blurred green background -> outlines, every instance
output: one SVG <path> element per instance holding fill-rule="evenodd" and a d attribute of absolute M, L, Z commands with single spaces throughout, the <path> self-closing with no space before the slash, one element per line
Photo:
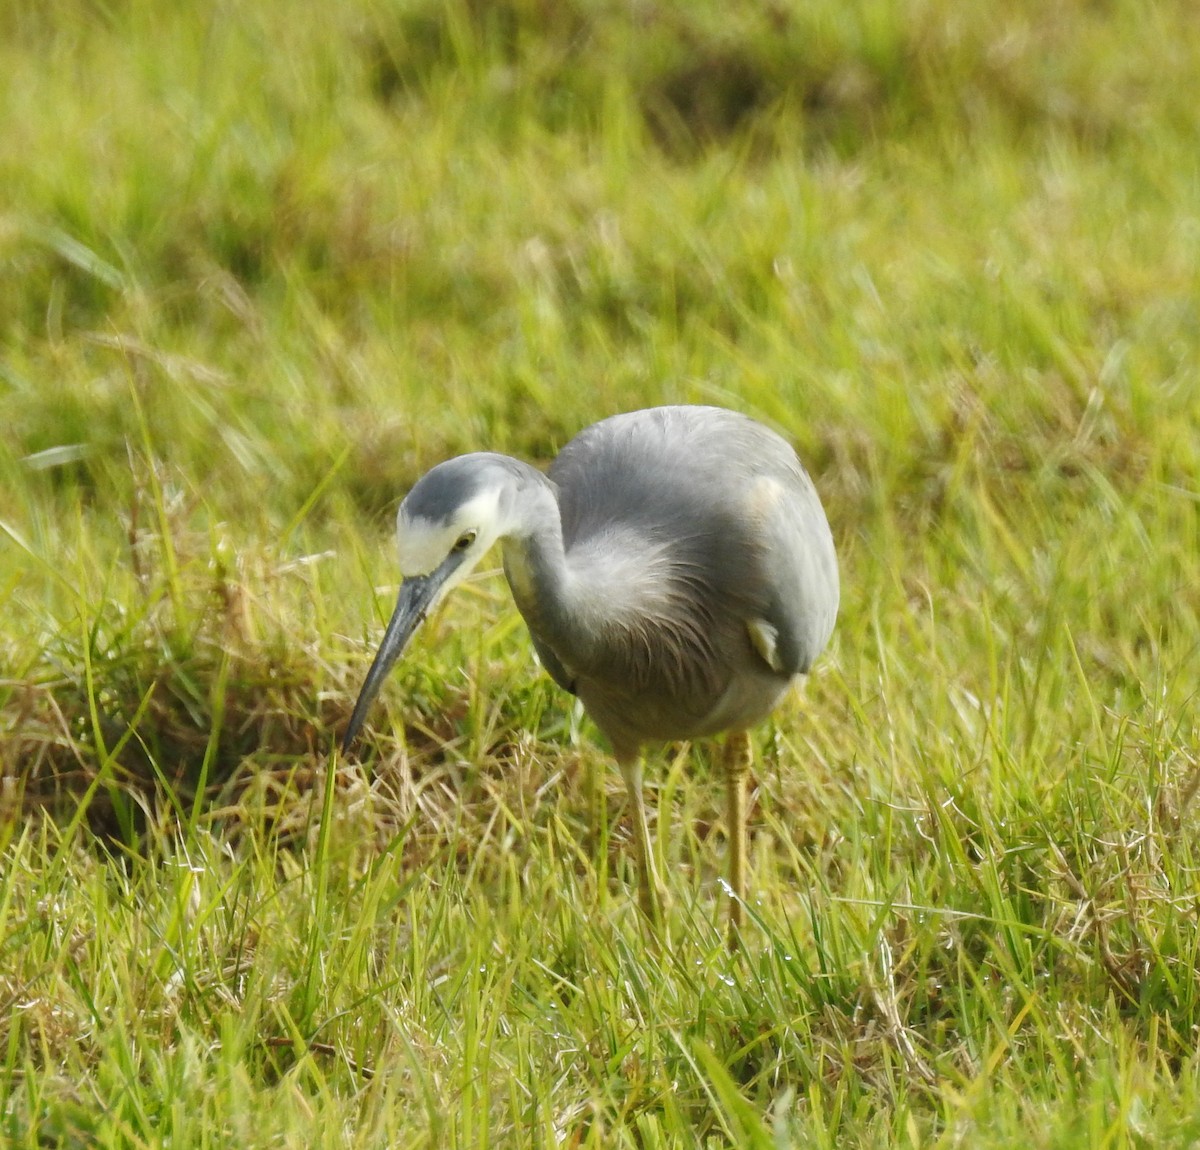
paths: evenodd
<path fill-rule="evenodd" d="M 307 584 L 253 629 L 303 681 L 315 634 L 362 635 L 364 567 L 387 580 L 377 547 L 400 495 L 423 469 L 449 454 L 487 447 L 545 461 L 581 426 L 614 411 L 665 402 L 724 402 L 770 421 L 791 437 L 818 479 L 845 556 L 850 613 L 892 593 L 883 578 L 929 586 L 990 565 L 992 523 L 1027 562 L 1066 533 L 1116 581 L 1147 573 L 1106 539 L 1133 491 L 1155 495 L 1152 587 L 1117 598 L 1157 638 L 1180 610 L 1193 637 L 1199 244 L 1195 82 L 1200 42 L 1188 3 L 990 3 L 634 4 L 596 0 L 341 4 L 10 3 L 0 9 L 0 417 L 0 519 L 3 523 L 7 730 L 45 699 L 15 685 L 63 673 L 79 689 L 63 705 L 86 716 L 77 618 L 113 674 L 115 723 L 127 722 L 152 680 L 214 669 L 197 638 L 231 602 L 279 592 L 256 584 L 278 565 L 329 551 L 326 613 L 315 619 Z M 238 672 L 252 713 L 264 688 L 254 658 Z M 166 598 L 168 623 L 137 624 Z M 203 746 L 207 702 L 189 718 Z M 930 532 L 941 572 L 924 573 Z"/>

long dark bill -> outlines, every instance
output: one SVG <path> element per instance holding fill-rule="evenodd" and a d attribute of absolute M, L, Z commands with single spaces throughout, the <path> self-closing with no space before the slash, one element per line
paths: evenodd
<path fill-rule="evenodd" d="M 343 753 L 350 749 L 384 680 L 424 618 L 451 570 L 448 564 L 444 564 L 429 575 L 406 578 L 402 584 L 394 611 L 379 649 L 364 682 L 342 741 Z"/>

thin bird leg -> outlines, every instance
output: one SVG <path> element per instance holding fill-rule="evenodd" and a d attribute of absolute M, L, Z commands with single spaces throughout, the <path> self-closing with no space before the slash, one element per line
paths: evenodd
<path fill-rule="evenodd" d="M 752 745 L 749 733 L 745 731 L 730 732 L 726 740 L 724 754 L 727 777 L 727 830 L 729 846 L 729 883 L 731 898 L 729 916 L 729 947 L 735 951 L 740 945 L 740 930 L 743 919 L 743 909 L 746 893 L 746 873 L 747 839 L 746 816 L 747 786 L 752 759 Z"/>
<path fill-rule="evenodd" d="M 657 932 L 661 933 L 664 921 L 663 908 L 663 893 L 655 861 L 655 854 L 649 832 L 643 794 L 643 764 L 640 755 L 635 755 L 631 758 L 619 760 L 629 798 L 633 807 L 635 843 L 638 857 L 639 875 L 639 899 L 642 910 Z"/>

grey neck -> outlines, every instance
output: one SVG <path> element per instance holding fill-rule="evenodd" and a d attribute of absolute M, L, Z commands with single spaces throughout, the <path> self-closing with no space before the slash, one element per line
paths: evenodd
<path fill-rule="evenodd" d="M 566 558 L 556 487 L 543 475 L 531 467 L 521 473 L 515 499 L 520 512 L 502 539 L 505 573 L 517 605 L 535 636 L 560 651 L 571 651 L 573 659 L 586 663 L 593 637 L 587 621 L 595 606 L 593 595 L 585 591 Z"/>

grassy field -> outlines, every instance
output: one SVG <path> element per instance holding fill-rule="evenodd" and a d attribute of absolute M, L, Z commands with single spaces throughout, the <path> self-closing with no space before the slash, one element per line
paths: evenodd
<path fill-rule="evenodd" d="M 1200 24 L 1186 1 L 813 0 L 809 5 L 520 0 L 172 3 L 168 0 L 7 0 L 0 15 L 0 1144 L 24 1147 L 1180 1147 L 1200 1145 L 1200 149 Z M 843 608 L 832 646 L 805 685 L 757 733 L 747 950 L 724 950 L 720 773 L 670 747 L 649 765 L 649 796 L 673 900 L 666 943 L 655 944 L 638 916 L 623 788 L 593 727 L 543 675 L 497 571 L 475 579 L 424 629 L 373 713 L 359 763 L 332 753 L 387 617 L 397 577 L 388 533 L 397 500 L 422 470 L 450 454 L 488 447 L 544 463 L 577 429 L 609 413 L 662 402 L 717 402 L 757 415 L 792 438 L 821 490 L 842 558 Z"/>

